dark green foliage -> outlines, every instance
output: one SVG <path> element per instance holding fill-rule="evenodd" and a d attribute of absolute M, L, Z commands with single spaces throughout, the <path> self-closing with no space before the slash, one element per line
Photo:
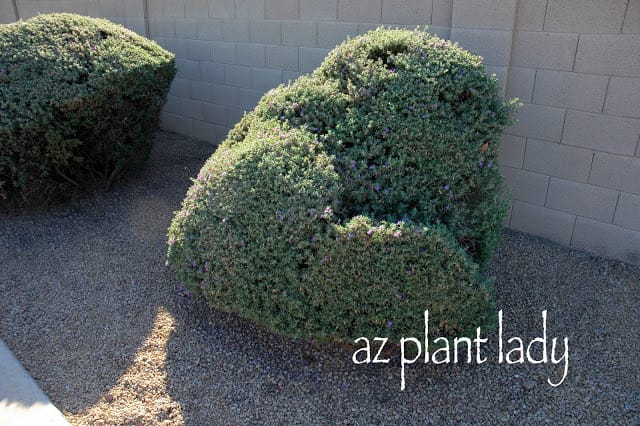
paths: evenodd
<path fill-rule="evenodd" d="M 145 159 L 150 151 L 161 108 L 175 73 L 174 56 L 153 42 L 109 21 L 70 14 L 50 14 L 15 23 L 0 26 L 0 182 L 0 196 L 23 200 L 45 192 L 65 190 L 68 185 L 99 181 L 107 184 L 128 165 Z"/>
<path fill-rule="evenodd" d="M 441 336 L 455 336 L 491 322 L 492 297 L 480 271 L 497 243 L 506 205 L 500 195 L 501 179 L 495 163 L 501 130 L 508 122 L 512 107 L 498 98 L 496 80 L 487 76 L 478 57 L 421 31 L 379 29 L 338 46 L 313 74 L 268 92 L 253 111 L 246 115 L 205 165 L 170 228 L 169 261 L 190 290 L 203 295 L 213 306 L 251 318 L 274 332 L 297 337 L 347 341 L 360 336 L 407 336 L 420 330 L 423 310 L 429 309 Z"/>

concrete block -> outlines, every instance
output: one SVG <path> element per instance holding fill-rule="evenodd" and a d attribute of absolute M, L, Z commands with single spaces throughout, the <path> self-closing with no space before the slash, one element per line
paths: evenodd
<path fill-rule="evenodd" d="M 182 114 L 182 109 L 181 100 L 182 99 L 175 96 L 168 95 L 167 98 L 166 102 L 163 107 L 163 111 L 176 114 Z"/>
<path fill-rule="evenodd" d="M 282 23 L 282 44 L 292 46 L 316 47 L 317 41 L 317 24 L 314 22 L 287 21 Z"/>
<path fill-rule="evenodd" d="M 299 57 L 300 64 L 299 67 L 300 71 L 304 73 L 309 73 L 315 70 L 322 62 L 325 58 L 329 52 L 329 49 L 315 48 L 305 48 L 300 48 Z"/>
<path fill-rule="evenodd" d="M 551 32 L 560 32 L 583 33 L 591 34 L 596 33 L 611 33 L 615 34 L 619 33 L 624 21 L 627 0 L 549 0 L 544 23 L 544 30 Z"/>
<path fill-rule="evenodd" d="M 211 46 L 208 41 L 198 40 L 186 40 L 187 48 L 187 58 L 190 59 L 200 61 L 207 61 L 211 60 Z"/>
<path fill-rule="evenodd" d="M 242 109 L 229 107 L 226 110 L 227 127 L 232 127 L 236 124 L 242 119 L 245 114 L 245 110 Z"/>
<path fill-rule="evenodd" d="M 208 82 L 217 83 L 223 84 L 225 80 L 225 65 L 221 63 L 215 62 L 210 62 L 206 61 L 204 62 L 200 62 L 201 74 L 201 80 Z"/>
<path fill-rule="evenodd" d="M 236 18 L 238 19 L 265 20 L 265 0 L 236 0 L 235 8 Z"/>
<path fill-rule="evenodd" d="M 432 9 L 431 24 L 435 26 L 450 27 L 452 22 L 452 18 L 453 0 L 432 0 Z"/>
<path fill-rule="evenodd" d="M 196 25 L 197 29 L 197 38 L 203 40 L 214 41 L 218 41 L 222 40 L 222 20 L 218 19 L 208 19 L 197 21 Z"/>
<path fill-rule="evenodd" d="M 213 102 L 215 95 L 215 85 L 211 83 L 198 81 L 190 81 L 190 91 L 191 99 L 195 100 L 199 100 L 203 102 Z"/>
<path fill-rule="evenodd" d="M 488 65 L 501 66 L 507 66 L 509 63 L 509 58 L 511 51 L 512 33 L 508 31 L 492 30 L 480 30 L 452 28 L 450 36 L 451 40 L 458 42 L 460 46 L 484 58 L 484 63 Z"/>
<path fill-rule="evenodd" d="M 563 128 L 565 109 L 529 104 L 524 104 L 515 116 L 518 121 L 515 125 L 508 127 L 506 131 L 510 134 L 555 142 L 560 142 Z"/>
<path fill-rule="evenodd" d="M 283 70 L 282 73 L 283 74 L 282 78 L 282 82 L 286 84 L 289 82 L 292 82 L 296 80 L 301 76 L 304 74 L 298 72 L 290 71 Z"/>
<path fill-rule="evenodd" d="M 629 157 L 604 153 L 596 153 L 594 159 L 589 182 L 594 184 L 628 193 L 640 194 L 640 158 Z"/>
<path fill-rule="evenodd" d="M 487 29 L 511 31 L 514 26 L 517 2 L 514 0 L 456 0 L 453 2 L 452 19 L 452 27 L 475 29 Z"/>
<path fill-rule="evenodd" d="M 168 39 L 164 39 L 164 48 L 170 51 L 175 54 L 177 59 L 187 59 L 187 41 L 182 39 L 174 39 L 170 38 Z"/>
<path fill-rule="evenodd" d="M 265 92 L 281 84 L 282 80 L 282 71 L 280 70 L 263 68 L 251 68 L 251 88 L 264 92 Z"/>
<path fill-rule="evenodd" d="M 355 37 L 358 33 L 358 24 L 339 22 L 320 22 L 318 25 L 318 38 L 317 42 L 318 47 L 331 49 L 345 40 L 348 36 Z"/>
<path fill-rule="evenodd" d="M 222 33 L 224 41 L 233 42 L 250 42 L 250 30 L 249 21 L 227 20 L 222 20 Z"/>
<path fill-rule="evenodd" d="M 189 39 L 197 39 L 197 28 L 195 19 L 190 19 L 185 18 L 181 19 L 177 19 L 175 22 L 176 32 L 176 38 Z"/>
<path fill-rule="evenodd" d="M 599 35 L 581 34 L 576 56 L 575 67 L 575 71 L 585 73 L 632 77 L 640 77 L 640 35 Z"/>
<path fill-rule="evenodd" d="M 194 18 L 201 19 L 205 18 L 209 16 L 209 9 L 208 0 L 185 0 L 185 17 L 190 18 Z"/>
<path fill-rule="evenodd" d="M 559 210 L 600 221 L 609 223 L 613 220 L 613 216 L 618 197 L 618 192 L 613 190 L 592 185 L 573 181 L 560 179 L 551 177 L 549 185 L 549 189 L 547 197 L 546 206 L 554 209 Z"/>
<path fill-rule="evenodd" d="M 533 102 L 537 104 L 570 108 L 581 110 L 596 112 L 600 112 L 604 103 L 605 96 L 607 89 L 608 77 L 567 72 L 544 70 L 538 70 L 535 82 L 535 91 L 533 95 Z"/>
<path fill-rule="evenodd" d="M 189 80 L 181 78 L 176 77 L 173 81 L 168 95 L 174 96 L 180 98 L 186 98 L 190 97 L 190 84 Z"/>
<path fill-rule="evenodd" d="M 450 39 L 451 29 L 450 27 L 430 26 L 429 26 L 427 30 L 429 33 L 442 39 L 446 40 Z"/>
<path fill-rule="evenodd" d="M 204 121 L 215 124 L 223 126 L 227 126 L 227 111 L 226 113 L 227 107 L 221 105 L 210 103 L 203 103 L 203 108 Z"/>
<path fill-rule="evenodd" d="M 605 113 L 612 115 L 640 118 L 640 78 L 611 77 L 606 97 L 604 108 Z"/>
<path fill-rule="evenodd" d="M 148 17 L 151 18 L 162 17 L 163 15 L 162 6 L 163 8 L 163 0 L 147 0 L 147 9 Z M 94 3 L 98 4 L 99 2 L 96 0 L 91 0 L 86 4 Z"/>
<path fill-rule="evenodd" d="M 635 230 L 636 231 L 640 231 L 640 197 L 636 195 L 621 193 L 618 202 L 615 215 L 612 222 L 616 225 Z"/>
<path fill-rule="evenodd" d="M 251 68 L 247 66 L 234 65 L 227 64 L 225 67 L 225 84 L 232 86 L 248 88 L 251 87 Z"/>
<path fill-rule="evenodd" d="M 381 23 L 382 0 L 341 0 L 338 4 L 338 20 L 341 21 L 375 23 Z"/>
<path fill-rule="evenodd" d="M 564 34 L 541 32 L 526 32 L 523 31 L 514 33 L 513 45 L 511 59 L 511 66 L 541 69 L 547 69 L 571 71 L 573 67 L 574 58 L 578 42 L 578 34 Z"/>
<path fill-rule="evenodd" d="M 200 80 L 200 68 L 198 62 L 193 60 L 185 59 L 176 59 L 177 77 L 182 78 L 189 80 Z"/>
<path fill-rule="evenodd" d="M 211 123 L 199 120 L 194 120 L 194 133 L 193 137 L 199 140 L 206 141 L 212 143 L 217 143 L 219 142 L 216 137 L 217 135 L 216 128 L 217 126 Z"/>
<path fill-rule="evenodd" d="M 593 158 L 593 152 L 589 150 L 574 147 L 565 145 L 532 139 L 528 139 L 526 149 L 524 160 L 524 168 L 539 173 L 578 181 L 587 182 Z"/>
<path fill-rule="evenodd" d="M 338 0 L 325 0 L 321 1 L 315 0 L 300 0 L 300 20 L 323 21 L 333 21 L 337 20 L 338 12 Z"/>
<path fill-rule="evenodd" d="M 144 6 L 142 1 L 138 0 L 124 0 L 125 18 L 144 18 Z"/>
<path fill-rule="evenodd" d="M 382 9 L 382 22 L 386 24 L 397 24 L 426 25 L 431 23 L 431 17 L 433 5 L 431 0 L 383 0 Z"/>
<path fill-rule="evenodd" d="M 571 244 L 573 247 L 586 250 L 600 255 L 618 259 L 635 264 L 640 264 L 640 232 L 634 231 L 614 225 L 592 220 L 585 218 L 578 217 L 576 221 L 573 238 Z"/>
<path fill-rule="evenodd" d="M 266 60 L 265 57 L 265 46 L 257 44 L 246 44 L 240 43 L 236 45 L 237 55 L 237 63 L 241 65 L 251 66 L 256 67 L 265 67 Z"/>
<path fill-rule="evenodd" d="M 238 106 L 238 88 L 236 87 L 225 85 L 219 85 L 215 84 L 214 87 L 214 103 L 227 106 Z"/>
<path fill-rule="evenodd" d="M 189 118 L 200 120 L 204 119 L 203 110 L 203 102 L 195 100 L 189 99 L 182 99 L 181 103 L 182 107 L 182 115 Z"/>
<path fill-rule="evenodd" d="M 514 200 L 522 201 L 538 205 L 543 206 L 545 202 L 548 187 L 549 177 L 543 175 L 509 167 L 503 166 L 501 172 L 504 178 L 507 189 L 511 191 L 512 196 Z"/>
<path fill-rule="evenodd" d="M 250 21 L 250 38 L 251 42 L 265 44 L 278 45 L 282 44 L 282 23 L 279 21 Z"/>
<path fill-rule="evenodd" d="M 530 103 L 532 102 L 534 83 L 536 71 L 530 68 L 511 67 L 508 72 L 506 88 L 506 98 L 519 98 L 521 102 Z"/>
<path fill-rule="evenodd" d="M 154 38 L 157 37 L 175 38 L 175 27 L 174 18 L 157 17 L 149 20 L 149 27 L 150 37 Z"/>
<path fill-rule="evenodd" d="M 235 64 L 236 62 L 236 47 L 234 43 L 228 42 L 212 42 L 211 44 L 212 60 L 217 62 Z"/>
<path fill-rule="evenodd" d="M 620 226 L 638 231 L 640 231 L 640 196 L 633 195 L 631 194 L 621 193 L 617 205 L 613 223 Z"/>
<path fill-rule="evenodd" d="M 622 29 L 622 34 L 640 34 L 640 2 L 636 0 L 631 0 L 628 5 L 626 14 L 624 22 Z"/>
<path fill-rule="evenodd" d="M 515 168 L 522 168 L 523 164 L 526 144 L 526 138 L 507 134 L 503 134 L 502 137 L 499 150 L 499 164 L 502 165 Z"/>
<path fill-rule="evenodd" d="M 101 16 L 106 17 L 119 17 L 124 18 L 126 15 L 125 5 L 123 1 L 109 0 L 100 0 L 99 3 Z M 64 12 L 63 5 L 64 7 L 64 3 L 60 2 L 51 2 L 47 8 L 47 12 Z M 45 7 L 48 3 L 42 2 L 40 3 L 44 3 Z M 66 10 L 66 11 L 70 12 L 72 10 Z"/>
<path fill-rule="evenodd" d="M 299 0 L 265 0 L 265 19 L 282 20 L 290 19 L 295 20 L 299 19 Z"/>
<path fill-rule="evenodd" d="M 266 66 L 270 68 L 277 68 L 290 71 L 298 71 L 299 57 L 298 48 L 289 46 L 266 46 Z"/>
<path fill-rule="evenodd" d="M 185 7 L 184 0 L 163 0 L 163 15 L 166 17 L 172 17 L 185 18 Z"/>
<path fill-rule="evenodd" d="M 145 37 L 147 36 L 146 31 L 146 23 L 144 18 L 126 18 L 125 27 L 139 35 Z"/>
<path fill-rule="evenodd" d="M 595 150 L 633 156 L 635 152 L 640 131 L 640 120 L 636 119 L 616 117 L 607 115 L 568 110 L 562 140 L 565 144 L 593 149 Z"/>
<path fill-rule="evenodd" d="M 264 94 L 264 92 L 256 90 L 244 88 L 240 88 L 238 91 L 238 105 L 243 109 L 249 111 L 254 109 L 260 99 Z"/>
<path fill-rule="evenodd" d="M 209 6 L 209 16 L 213 18 L 228 19 L 234 20 L 235 16 L 235 4 L 234 0 L 208 0 Z"/>
<path fill-rule="evenodd" d="M 566 245 L 570 243 L 576 216 L 574 215 L 514 200 L 511 215 L 510 228 L 523 232 L 538 236 Z"/>
<path fill-rule="evenodd" d="M 526 1 L 518 2 L 516 14 L 515 27 L 515 31 L 543 31 L 544 20 L 547 4 L 547 0 L 528 0 Z"/>
<path fill-rule="evenodd" d="M 172 131 L 189 137 L 193 137 L 193 120 L 185 117 L 181 115 L 174 114 L 166 112 L 162 112 L 160 116 L 160 128 L 164 130 Z"/>

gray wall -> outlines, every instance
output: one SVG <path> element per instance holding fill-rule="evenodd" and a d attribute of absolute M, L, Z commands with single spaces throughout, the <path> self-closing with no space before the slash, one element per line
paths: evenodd
<path fill-rule="evenodd" d="M 519 97 L 525 105 L 519 115 L 519 123 L 505 131 L 501 154 L 502 170 L 514 198 L 506 225 L 560 243 L 640 264 L 640 0 L 47 0 L 15 0 L 19 17 L 25 19 L 40 12 L 69 11 L 109 18 L 153 39 L 176 54 L 179 71 L 162 116 L 162 128 L 214 143 L 221 141 L 246 110 L 252 109 L 264 91 L 314 69 L 330 49 L 349 35 L 360 34 L 381 24 L 406 26 L 429 25 L 431 32 L 459 42 L 463 47 L 483 56 L 489 72 L 497 73 L 506 97 Z M 0 6 L 0 23 L 16 20 L 12 0 L 5 0 Z"/>

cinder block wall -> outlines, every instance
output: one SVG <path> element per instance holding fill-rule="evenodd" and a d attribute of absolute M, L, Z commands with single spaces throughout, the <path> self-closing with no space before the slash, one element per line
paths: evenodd
<path fill-rule="evenodd" d="M 382 24 L 404 26 L 429 25 L 431 31 L 483 56 L 488 71 L 498 76 L 505 97 L 519 97 L 525 105 L 518 117 L 520 123 L 507 129 L 502 140 L 501 166 L 513 199 L 507 223 L 511 228 L 538 235 L 564 244 L 640 264 L 640 1 L 634 0 L 7 0 L 0 5 L 0 23 L 51 11 L 72 11 L 93 16 L 107 17 L 153 39 L 177 55 L 178 72 L 162 116 L 162 128 L 214 143 L 220 142 L 245 111 L 252 109 L 265 91 L 315 69 L 330 49 L 347 37 L 361 34 Z"/>

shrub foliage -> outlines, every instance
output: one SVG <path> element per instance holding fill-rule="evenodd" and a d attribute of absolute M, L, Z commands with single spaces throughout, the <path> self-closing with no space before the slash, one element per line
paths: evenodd
<path fill-rule="evenodd" d="M 245 116 L 203 167 L 169 229 L 169 260 L 189 289 L 218 308 L 250 318 L 274 332 L 300 338 L 346 341 L 362 336 L 398 337 L 420 334 L 423 310 L 429 309 L 438 336 L 464 335 L 475 327 L 491 323 L 492 299 L 490 289 L 480 271 L 497 243 L 506 208 L 496 161 L 500 133 L 510 119 L 513 105 L 498 98 L 496 78 L 486 75 L 480 58 L 423 31 L 391 30 L 381 28 L 337 46 L 314 73 L 266 93 L 255 109 Z"/>
<path fill-rule="evenodd" d="M 23 199 L 46 192 L 63 190 L 66 186 L 98 181 L 108 183 L 130 164 L 145 159 L 150 151 L 161 108 L 175 73 L 174 56 L 153 42 L 109 21 L 70 14 L 48 14 L 0 27 L 0 182 L 0 193 L 4 198 Z"/>

